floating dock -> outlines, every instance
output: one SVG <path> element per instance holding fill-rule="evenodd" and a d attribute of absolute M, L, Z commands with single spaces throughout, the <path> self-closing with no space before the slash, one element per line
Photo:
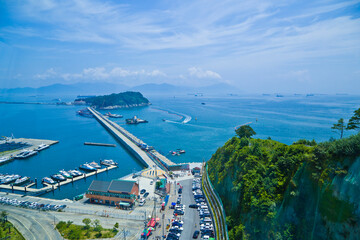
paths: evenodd
<path fill-rule="evenodd" d="M 49 192 L 61 187 L 62 186 L 82 179 L 86 179 L 88 177 L 113 169 L 117 167 L 116 165 L 112 165 L 105 168 L 99 169 L 95 171 L 87 173 L 84 173 L 83 175 L 69 179 L 65 181 L 59 182 L 55 184 L 51 185 L 51 184 L 44 183 L 45 187 L 39 189 L 33 188 L 30 187 L 36 184 L 32 183 L 27 186 L 12 186 L 8 184 L 6 185 L 0 185 L 0 189 L 4 189 L 8 190 L 17 191 L 28 192 L 33 194 L 36 195 L 43 193 Z M 43 184 L 41 183 L 40 183 L 38 184 Z"/>
<path fill-rule="evenodd" d="M 84 145 L 100 146 L 112 147 L 116 147 L 116 145 L 114 144 L 98 143 L 88 142 L 85 142 Z"/>

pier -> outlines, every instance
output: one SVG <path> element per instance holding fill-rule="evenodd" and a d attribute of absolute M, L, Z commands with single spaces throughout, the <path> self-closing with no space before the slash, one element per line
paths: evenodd
<path fill-rule="evenodd" d="M 86 179 L 88 177 L 113 169 L 117 167 L 116 165 L 112 165 L 105 168 L 99 169 L 96 170 L 88 173 L 84 173 L 83 175 L 71 178 L 64 181 L 62 181 L 52 185 L 51 184 L 43 183 L 45 187 L 39 189 L 30 187 L 35 185 L 35 183 L 32 183 L 26 186 L 13 186 L 9 184 L 5 185 L 0 185 L 0 189 L 3 189 L 17 191 L 27 192 L 31 193 L 35 195 L 47 192 L 52 191 L 62 186 L 82 179 Z"/>
<path fill-rule="evenodd" d="M 174 163 L 159 153 L 155 149 L 149 150 L 143 149 L 142 146 L 148 145 L 117 124 L 106 118 L 100 113 L 88 106 L 88 110 L 92 113 L 99 123 L 103 125 L 107 130 L 135 156 L 139 161 L 143 163 L 146 167 L 153 168 L 154 165 L 159 167 L 165 170 L 169 170 L 173 167 L 178 166 L 178 165 Z"/>
<path fill-rule="evenodd" d="M 98 143 L 88 142 L 85 142 L 84 145 L 100 146 L 111 147 L 116 147 L 116 145 L 114 144 Z"/>

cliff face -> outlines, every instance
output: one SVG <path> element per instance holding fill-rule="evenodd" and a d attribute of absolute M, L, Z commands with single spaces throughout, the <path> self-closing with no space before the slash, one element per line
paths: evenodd
<path fill-rule="evenodd" d="M 234 138 L 230 140 L 214 154 L 207 164 L 210 178 L 223 201 L 226 213 L 230 239 L 360 239 L 360 134 L 346 139 L 310 146 L 300 143 L 287 146 L 283 144 L 270 140 L 250 139 L 252 140 Z"/>

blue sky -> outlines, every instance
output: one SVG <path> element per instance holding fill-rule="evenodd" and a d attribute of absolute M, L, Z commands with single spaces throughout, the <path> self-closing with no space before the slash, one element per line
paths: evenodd
<path fill-rule="evenodd" d="M 96 82 L 108 82 L 125 84 L 131 86 L 147 83 L 166 83 L 191 86 L 201 86 L 218 83 L 227 83 L 233 85 L 246 92 L 283 92 L 360 93 L 360 1 L 300 1 L 286 0 L 212 1 L 162 0 L 146 1 L 89 1 L 85 0 L 73 1 L 32 0 L 28 1 L 0 1 L 0 88 L 21 87 L 37 87 L 55 83 Z"/>

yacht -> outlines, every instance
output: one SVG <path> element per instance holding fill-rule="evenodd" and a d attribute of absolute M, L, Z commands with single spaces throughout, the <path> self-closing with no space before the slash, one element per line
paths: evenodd
<path fill-rule="evenodd" d="M 112 114 L 109 112 L 104 115 L 112 118 L 121 118 L 124 116 L 116 114 Z"/>
<path fill-rule="evenodd" d="M 101 167 L 98 163 L 94 162 L 90 162 L 92 163 L 89 163 L 89 165 L 97 169 L 100 169 Z"/>
<path fill-rule="evenodd" d="M 22 152 L 15 156 L 15 158 L 22 159 L 27 158 L 29 157 L 37 154 L 37 151 L 31 150 L 26 150 Z"/>
<path fill-rule="evenodd" d="M 12 174 L 14 175 L 8 175 L 4 178 L 2 179 L 1 184 L 8 184 L 15 181 L 16 180 L 22 176 L 18 175 Z"/>
<path fill-rule="evenodd" d="M 95 171 L 96 169 L 96 168 L 88 164 L 83 164 L 82 166 L 81 164 L 79 168 L 86 171 Z"/>
<path fill-rule="evenodd" d="M 41 180 L 45 183 L 51 184 L 55 184 L 56 182 L 50 178 L 49 177 L 45 177 Z"/>
<path fill-rule="evenodd" d="M 7 156 L 8 157 L 0 157 L 0 165 L 4 163 L 6 163 L 6 162 L 11 160 L 11 158 Z"/>
<path fill-rule="evenodd" d="M 45 144 L 42 144 L 38 145 L 38 147 L 34 150 L 39 151 L 43 150 L 49 147 L 49 145 Z"/>
<path fill-rule="evenodd" d="M 60 170 L 59 173 L 63 176 L 67 178 L 71 178 L 71 177 L 70 173 L 64 170 Z"/>
<path fill-rule="evenodd" d="M 14 185 L 21 185 L 29 181 L 30 181 L 30 177 L 24 176 L 25 177 L 18 178 L 14 183 Z"/>
<path fill-rule="evenodd" d="M 69 170 L 68 172 L 71 176 L 75 177 L 83 175 L 84 174 L 79 171 L 75 170 Z"/>
<path fill-rule="evenodd" d="M 107 159 L 103 160 L 99 163 L 106 166 L 117 165 L 119 164 L 115 162 L 111 159 Z"/>
<path fill-rule="evenodd" d="M 55 174 L 51 175 L 51 178 L 56 181 L 64 181 L 67 179 L 65 177 L 60 174 Z"/>

